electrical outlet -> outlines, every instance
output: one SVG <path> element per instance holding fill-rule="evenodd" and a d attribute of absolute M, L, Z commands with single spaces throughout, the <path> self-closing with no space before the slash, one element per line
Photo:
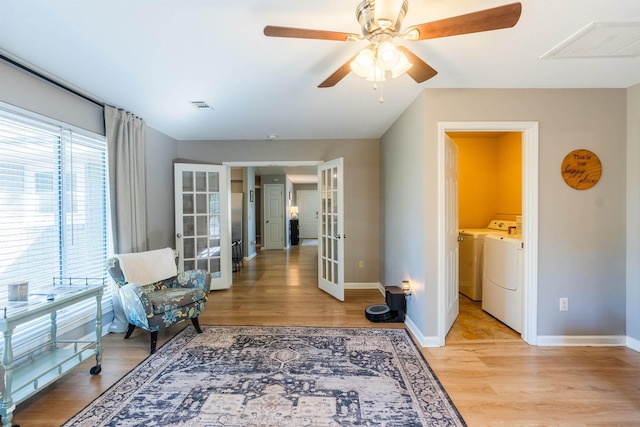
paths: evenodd
<path fill-rule="evenodd" d="M 560 298 L 559 301 L 559 310 L 562 311 L 568 311 L 568 298 Z"/>
<path fill-rule="evenodd" d="M 364 268 L 364 261 L 362 260 L 360 260 L 358 265 L 360 269 Z"/>

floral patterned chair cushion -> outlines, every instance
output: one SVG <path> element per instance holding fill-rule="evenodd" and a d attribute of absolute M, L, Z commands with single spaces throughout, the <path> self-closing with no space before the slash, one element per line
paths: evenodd
<path fill-rule="evenodd" d="M 128 283 L 116 256 L 107 260 L 106 266 L 107 270 L 119 288 L 120 297 L 129 326 L 124 339 L 128 339 L 136 326 L 151 332 L 151 353 L 155 353 L 158 330 L 162 327 L 167 327 L 183 320 L 190 319 L 197 331 L 201 332 L 198 317 L 205 307 L 210 289 L 210 274 L 204 270 L 192 270 L 184 272 L 180 272 L 175 276 L 154 283 L 144 284 Z M 173 250 L 176 265 L 179 260 L 179 253 Z"/>

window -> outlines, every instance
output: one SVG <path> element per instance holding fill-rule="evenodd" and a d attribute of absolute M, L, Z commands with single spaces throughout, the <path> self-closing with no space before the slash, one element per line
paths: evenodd
<path fill-rule="evenodd" d="M 24 188 L 24 168 L 22 165 L 11 163 L 0 163 L 0 168 L 3 172 L 0 176 L 0 187 L 6 192 L 23 192 Z"/>
<path fill-rule="evenodd" d="M 0 103 L 0 237 L 0 302 L 7 299 L 7 283 L 28 280 L 30 293 L 37 293 L 38 288 L 51 286 L 54 278 L 105 278 L 104 264 L 107 254 L 107 211 L 106 144 L 105 137 L 71 127 Z"/>

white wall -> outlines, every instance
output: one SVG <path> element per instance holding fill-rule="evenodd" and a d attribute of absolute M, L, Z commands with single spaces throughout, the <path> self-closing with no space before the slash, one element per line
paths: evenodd
<path fill-rule="evenodd" d="M 627 320 L 626 324 L 628 340 L 628 344 L 633 348 L 640 351 L 640 226 L 640 83 L 628 89 L 627 96 L 627 198 L 626 224 L 627 246 L 626 263 L 626 278 L 627 282 L 626 305 Z"/>
<path fill-rule="evenodd" d="M 410 210 L 398 210 L 395 216 L 389 217 L 394 197 L 388 192 L 401 191 L 411 183 L 422 183 L 422 188 L 415 189 L 417 209 L 424 205 L 424 249 L 407 244 L 397 247 L 385 244 L 381 258 L 385 261 L 385 280 L 395 281 L 409 269 L 419 269 L 417 265 L 391 263 L 391 259 L 410 257 L 417 251 L 424 253 L 425 259 L 416 261 L 425 267 L 425 291 L 416 295 L 416 300 L 409 307 L 408 314 L 425 337 L 432 337 L 437 331 L 437 228 L 437 128 L 440 121 L 536 121 L 540 122 L 539 183 L 539 201 L 538 334 L 543 336 L 590 335 L 624 336 L 626 328 L 625 310 L 626 302 L 625 261 L 626 247 L 626 133 L 626 89 L 513 90 L 501 89 L 427 89 L 381 139 L 384 203 L 383 203 L 385 239 L 391 234 L 400 234 L 393 239 L 419 244 L 402 223 L 411 223 L 411 229 L 421 230 Z M 590 190 L 579 191 L 569 188 L 562 179 L 559 168 L 566 153 L 579 148 L 589 149 L 598 155 L 603 165 L 603 174 L 599 183 Z M 410 181 L 399 176 L 408 172 L 401 168 L 402 161 L 388 157 L 401 137 L 404 150 L 421 159 L 422 176 Z M 559 297 L 569 297 L 570 311 L 558 312 Z M 424 136 L 420 141 L 420 121 L 424 131 Z M 408 129 L 402 129 L 404 121 L 409 122 Z"/>

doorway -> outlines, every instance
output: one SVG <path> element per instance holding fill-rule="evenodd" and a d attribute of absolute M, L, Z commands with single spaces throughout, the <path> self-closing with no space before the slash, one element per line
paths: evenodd
<path fill-rule="evenodd" d="M 264 195 L 264 200 L 263 215 L 264 221 L 263 230 L 264 240 L 263 245 L 264 249 L 281 249 L 285 248 L 284 235 L 284 187 L 282 184 L 266 184 L 262 187 Z"/>
<path fill-rule="evenodd" d="M 313 190 L 297 190 L 296 193 L 299 221 L 299 237 L 302 239 L 318 239 L 318 227 L 319 201 L 318 189 Z"/>
<path fill-rule="evenodd" d="M 444 345 L 447 332 L 447 296 L 450 292 L 447 285 L 447 237 L 445 230 L 449 229 L 453 211 L 458 205 L 447 198 L 445 189 L 446 183 L 446 133 L 451 132 L 522 132 L 522 220 L 523 230 L 522 237 L 525 244 L 523 250 L 523 282 L 524 294 L 522 340 L 535 346 L 537 334 L 537 283 L 538 221 L 538 122 L 440 122 L 438 126 L 438 185 L 439 189 L 438 214 L 438 335 L 439 345 Z"/>
<path fill-rule="evenodd" d="M 497 303 L 495 294 L 490 292 L 488 297 L 483 293 L 484 235 L 495 234 L 516 234 L 517 220 L 522 214 L 522 132 L 447 132 L 457 148 L 457 167 L 455 172 L 458 206 L 458 229 L 467 231 L 461 235 L 454 229 L 457 239 L 457 249 L 458 283 L 455 287 L 459 292 L 457 316 L 446 336 L 446 344 L 465 342 L 472 340 L 520 340 L 520 322 L 514 323 L 511 318 L 508 325 L 493 317 L 493 308 Z M 517 317 L 521 316 L 521 307 L 512 303 Z"/>
<path fill-rule="evenodd" d="M 244 191 L 251 191 L 251 187 L 261 186 L 263 208 L 262 231 L 256 235 L 261 234 L 262 249 L 288 249 L 288 243 L 285 238 L 286 220 L 292 212 L 292 196 L 294 179 L 286 172 L 297 169 L 293 174 L 310 176 L 313 170 L 313 180 L 315 189 L 317 211 L 316 232 L 314 241 L 318 242 L 317 256 L 318 260 L 318 288 L 343 301 L 344 290 L 343 209 L 343 158 L 338 158 L 328 161 L 236 162 L 223 162 L 226 166 L 246 168 L 259 168 L 261 176 L 265 174 L 263 170 L 268 170 L 267 175 L 285 176 L 285 184 L 252 183 Z M 316 211 L 312 211 L 315 218 Z"/>

